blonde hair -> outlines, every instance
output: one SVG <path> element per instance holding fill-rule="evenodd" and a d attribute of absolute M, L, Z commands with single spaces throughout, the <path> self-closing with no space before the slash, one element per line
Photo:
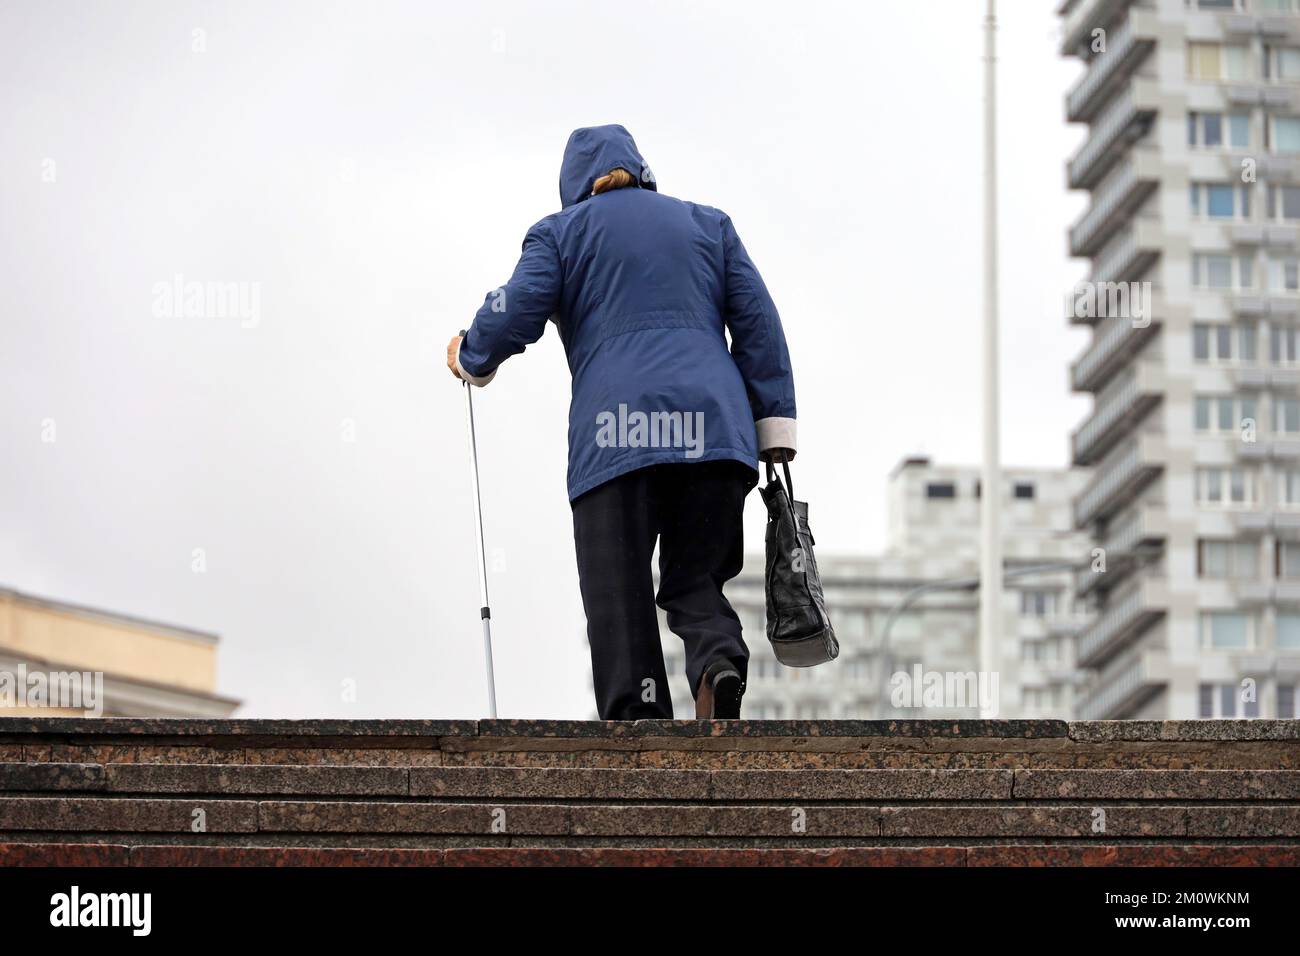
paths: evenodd
<path fill-rule="evenodd" d="M 624 168 L 615 168 L 605 175 L 597 179 L 593 184 L 592 195 L 596 195 L 609 190 L 628 187 L 636 183 L 635 177 Z"/>

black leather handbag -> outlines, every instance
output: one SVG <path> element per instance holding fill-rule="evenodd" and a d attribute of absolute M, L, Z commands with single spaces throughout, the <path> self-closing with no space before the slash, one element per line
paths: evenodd
<path fill-rule="evenodd" d="M 788 666 L 807 667 L 836 659 L 839 645 L 826 611 L 823 590 L 813 551 L 814 540 L 808 524 L 808 504 L 794 500 L 789 464 L 783 462 L 784 486 L 769 461 L 767 465 L 767 483 L 760 491 L 767 508 L 765 593 L 766 597 L 766 633 L 777 659 Z"/>

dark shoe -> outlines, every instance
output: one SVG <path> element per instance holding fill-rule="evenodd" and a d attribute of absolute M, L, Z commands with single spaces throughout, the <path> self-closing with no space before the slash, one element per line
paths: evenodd
<path fill-rule="evenodd" d="M 745 687 L 739 673 L 730 662 L 723 660 L 710 665 L 703 676 L 696 697 L 696 719 L 739 719 L 742 699 Z"/>

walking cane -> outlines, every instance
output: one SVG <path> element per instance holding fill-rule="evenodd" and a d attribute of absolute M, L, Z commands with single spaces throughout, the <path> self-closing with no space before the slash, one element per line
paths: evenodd
<path fill-rule="evenodd" d="M 472 484 L 474 493 L 481 606 L 480 614 L 483 630 L 490 718 L 497 719 L 497 710 L 491 637 L 491 623 L 487 579 L 483 525 L 476 441 L 472 400 L 472 385 L 467 381 L 462 381 L 465 392 Z M 463 340 L 467 330 L 461 330 L 460 335 Z"/>

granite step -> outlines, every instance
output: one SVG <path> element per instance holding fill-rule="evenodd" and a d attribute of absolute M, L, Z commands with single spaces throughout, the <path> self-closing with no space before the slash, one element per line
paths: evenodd
<path fill-rule="evenodd" d="M 0 843 L 0 867 L 43 866 L 133 866 L 156 867 L 238 866 L 288 867 L 293 866 L 438 866 L 461 867 L 502 866 L 603 866 L 670 867 L 693 866 L 925 867 L 1170 866 L 1300 866 L 1300 846 L 1271 844 L 1186 846 L 1157 844 L 1022 845 L 816 848 L 622 848 L 600 847 L 537 848 L 525 847 L 451 848 L 444 849 L 414 848 L 255 847 L 246 846 L 59 843 Z"/>
<path fill-rule="evenodd" d="M 420 834 L 492 839 L 499 837 L 768 837 L 798 840 L 809 838 L 1020 838 L 1173 837 L 1206 838 L 1249 837 L 1300 838 L 1300 803 L 1187 805 L 1162 802 L 1040 805 L 1007 803 L 929 802 L 906 805 L 790 803 L 783 804 L 706 802 L 660 804 L 587 802 L 563 804 L 529 802 L 317 799 L 229 799 L 109 796 L 95 797 L 61 794 L 0 797 L 0 836 L 16 832 L 226 834 Z"/>
<path fill-rule="evenodd" d="M 0 763 L 0 793 L 36 792 L 141 794 L 474 797 L 506 799 L 731 800 L 861 801 L 911 799 L 948 800 L 1300 800 L 1300 771 L 1250 770 L 992 770 L 877 769 L 807 770 L 675 770 L 594 768 L 298 766 L 285 765 L 66 764 L 62 763 Z"/>
<path fill-rule="evenodd" d="M 392 766 L 719 770 L 724 769 L 1300 769 L 1300 721 L 1059 721 L 917 720 L 895 721 L 586 721 L 221 720 L 34 718 L 0 718 L 0 761 L 99 764 Z"/>
<path fill-rule="evenodd" d="M 1091 722 L 1029 721 L 750 722 L 384 721 L 187 721 L 0 718 L 0 859 L 98 859 L 106 865 L 189 865 L 196 861 L 288 865 L 330 862 L 449 865 L 682 860 L 710 864 L 723 859 L 815 865 L 1040 865 L 1253 860 L 1262 864 L 1294 859 L 1300 844 L 1300 721 Z"/>

